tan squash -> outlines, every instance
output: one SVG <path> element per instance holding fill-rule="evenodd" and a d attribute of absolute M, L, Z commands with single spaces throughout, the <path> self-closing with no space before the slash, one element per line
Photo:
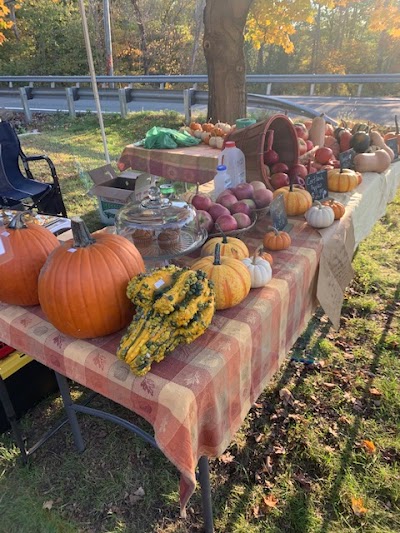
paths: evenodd
<path fill-rule="evenodd" d="M 311 126 L 309 130 L 309 139 L 313 142 L 314 146 L 318 146 L 320 147 L 324 146 L 326 127 L 326 123 L 324 117 L 324 113 L 319 116 L 313 118 Z"/>
<path fill-rule="evenodd" d="M 381 173 L 385 171 L 390 166 L 391 160 L 389 155 L 384 149 L 380 149 L 372 153 L 366 153 L 358 154 L 354 157 L 353 162 L 355 170 L 362 173 L 365 172 L 374 172 Z"/>

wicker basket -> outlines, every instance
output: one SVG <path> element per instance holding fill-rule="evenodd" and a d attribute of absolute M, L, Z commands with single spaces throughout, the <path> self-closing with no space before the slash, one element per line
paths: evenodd
<path fill-rule="evenodd" d="M 247 181 L 264 181 L 269 189 L 273 190 L 264 162 L 264 152 L 266 148 L 267 130 L 273 130 L 274 134 L 274 138 L 272 148 L 278 153 L 280 161 L 289 166 L 289 167 L 298 162 L 298 144 L 296 132 L 293 124 L 287 116 L 282 114 L 278 114 L 273 116 L 266 120 L 247 127 L 239 129 L 235 129 L 227 135 L 225 141 L 235 141 L 237 147 L 241 149 L 245 156 L 246 160 L 246 173 Z"/>

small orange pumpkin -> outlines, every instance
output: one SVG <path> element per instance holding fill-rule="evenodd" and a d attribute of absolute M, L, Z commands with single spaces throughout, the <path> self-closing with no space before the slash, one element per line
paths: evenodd
<path fill-rule="evenodd" d="M 290 235 L 286 232 L 282 231 L 278 231 L 276 228 L 272 227 L 271 230 L 266 233 L 263 238 L 263 244 L 265 249 L 275 251 L 287 249 L 291 244 L 291 239 Z"/>
<path fill-rule="evenodd" d="M 134 309 L 126 294 L 127 285 L 132 277 L 146 270 L 142 257 L 133 243 L 121 236 L 102 232 L 91 235 L 82 219 L 74 216 L 71 220 L 73 239 L 56 248 L 48 258 L 40 273 L 38 290 L 40 304 L 49 321 L 62 333 L 78 338 L 91 338 L 113 333 L 128 325 L 132 317 Z"/>
<path fill-rule="evenodd" d="M 329 191 L 336 192 L 349 192 L 353 190 L 358 184 L 359 177 L 353 170 L 349 169 L 332 169 L 328 171 L 327 178 Z"/>
<path fill-rule="evenodd" d="M 263 259 L 269 262 L 272 267 L 274 261 L 272 255 L 270 254 L 261 246 L 258 250 L 258 255 Z"/>
<path fill-rule="evenodd" d="M 213 282 L 215 293 L 216 309 L 219 310 L 230 308 L 240 303 L 249 293 L 251 286 L 251 278 L 250 273 L 246 266 L 239 260 L 232 257 L 224 256 L 220 256 L 220 244 L 216 243 L 214 255 L 201 258 L 194 262 L 191 267 L 194 270 L 203 270 L 206 274 L 207 278 Z"/>
<path fill-rule="evenodd" d="M 291 183 L 290 186 L 286 186 L 278 189 L 273 192 L 274 199 L 280 194 L 283 194 L 286 212 L 288 216 L 293 216 L 302 215 L 311 207 L 313 202 L 311 194 L 306 190 L 298 186 Z"/>
<path fill-rule="evenodd" d="M 25 223 L 24 218 L 25 212 L 20 212 L 4 227 L 0 237 L 0 243 L 3 253 L 0 254 L 0 300 L 6 303 L 14 305 L 29 306 L 39 304 L 38 289 L 38 280 L 40 271 L 50 253 L 56 248 L 60 246 L 58 239 L 45 227 L 32 223 Z"/>
<path fill-rule="evenodd" d="M 191 122 L 189 126 L 192 131 L 203 131 L 202 126 L 200 123 L 196 122 Z"/>
<path fill-rule="evenodd" d="M 345 206 L 341 203 L 333 199 L 329 199 L 331 200 L 326 200 L 321 202 L 322 204 L 323 205 L 331 207 L 334 213 L 334 220 L 338 220 L 339 219 L 344 215 L 345 211 Z"/>

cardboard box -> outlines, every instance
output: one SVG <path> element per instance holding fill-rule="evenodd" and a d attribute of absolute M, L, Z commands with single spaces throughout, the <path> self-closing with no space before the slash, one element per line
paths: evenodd
<path fill-rule="evenodd" d="M 95 185 L 90 189 L 88 193 L 93 196 L 97 196 L 98 200 L 101 221 L 106 225 L 113 225 L 115 221 L 115 215 L 122 206 L 125 205 L 129 197 L 134 193 L 135 199 L 138 202 L 146 196 L 150 185 L 151 174 L 129 171 L 125 171 L 118 176 L 111 165 L 109 164 L 92 170 L 88 172 Z"/>

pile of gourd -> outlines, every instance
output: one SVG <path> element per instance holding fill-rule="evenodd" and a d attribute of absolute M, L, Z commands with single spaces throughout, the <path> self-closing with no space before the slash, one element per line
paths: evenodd
<path fill-rule="evenodd" d="M 230 124 L 222 122 L 218 122 L 214 124 L 210 122 L 203 123 L 195 122 L 191 122 L 189 126 L 184 126 L 180 128 L 180 130 L 189 133 L 211 147 L 221 149 L 223 148 L 224 140 L 225 136 L 229 133 L 233 127 Z"/>

